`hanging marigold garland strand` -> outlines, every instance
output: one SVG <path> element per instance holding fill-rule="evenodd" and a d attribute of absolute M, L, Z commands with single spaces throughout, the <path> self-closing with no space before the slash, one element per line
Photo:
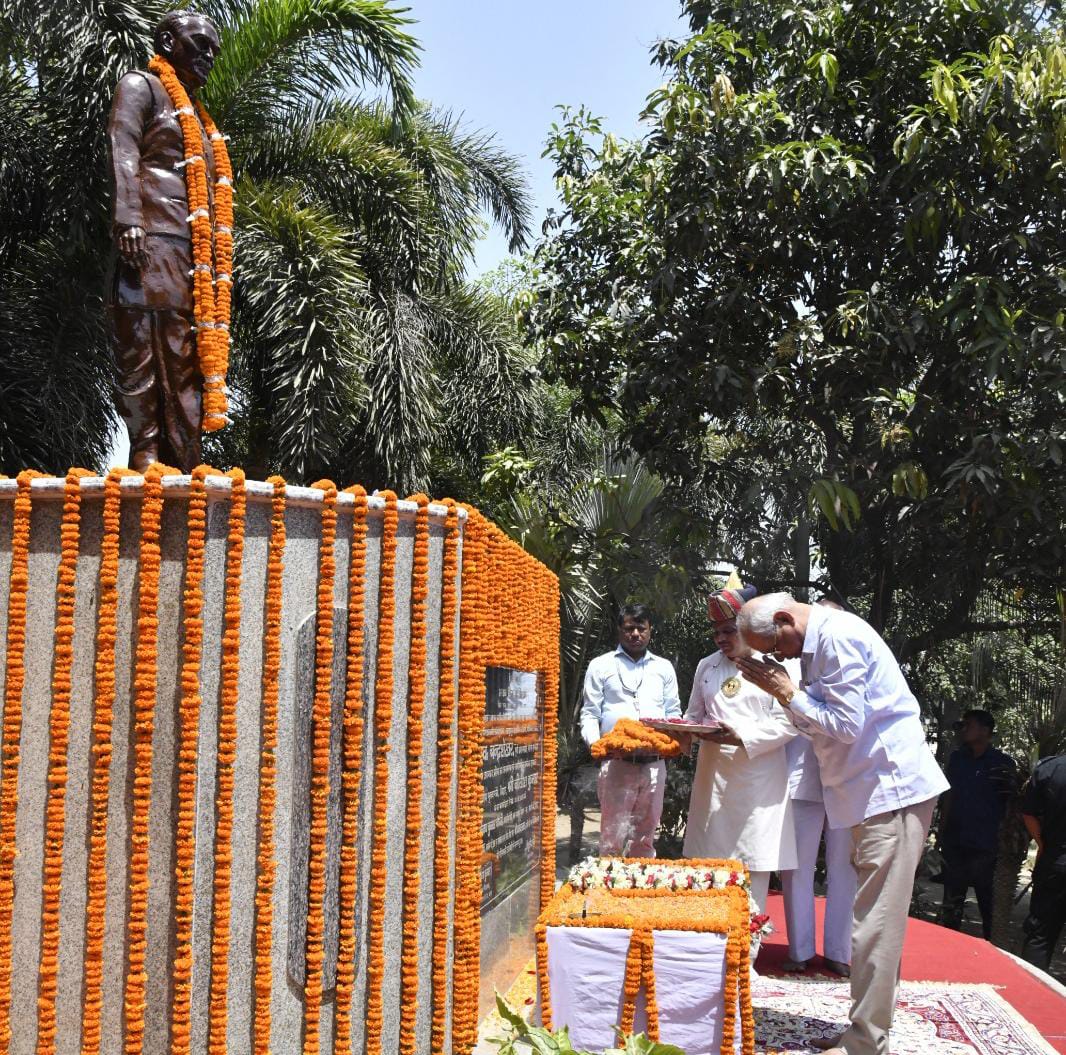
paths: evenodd
<path fill-rule="evenodd" d="M 339 933 L 335 1012 L 335 1050 L 346 1055 L 351 1051 L 351 1016 L 355 974 L 355 918 L 358 893 L 357 846 L 359 823 L 359 784 L 362 772 L 364 645 L 366 543 L 367 527 L 367 494 L 361 486 L 346 489 L 353 497 L 352 526 L 349 563 L 347 654 L 343 738 L 344 764 L 342 782 L 343 802 L 339 881 Z"/>
<path fill-rule="evenodd" d="M 365 1017 L 365 1055 L 382 1055 L 382 1038 L 383 1016 L 382 989 L 385 971 L 383 945 L 388 824 L 387 819 L 389 738 L 392 718 L 393 658 L 395 623 L 395 572 L 398 517 L 396 494 L 388 490 L 378 493 L 385 502 L 381 543 L 377 655 L 375 678 L 373 812 L 368 910 L 368 938 L 367 997 Z"/>
<path fill-rule="evenodd" d="M 253 1045 L 254 1055 L 270 1055 L 272 1015 L 272 981 L 273 902 L 276 868 L 274 844 L 276 793 L 276 760 L 278 729 L 279 679 L 281 655 L 281 624 L 284 552 L 286 543 L 286 484 L 281 476 L 271 476 L 267 482 L 273 486 L 270 541 L 268 548 L 263 650 L 261 733 L 259 779 L 258 842 L 255 905 L 255 938 L 253 1004 L 253 1020 L 256 1025 Z"/>
<path fill-rule="evenodd" d="M 226 1055 L 228 1007 L 227 1000 L 232 887 L 232 853 L 234 776 L 233 769 L 236 758 L 241 608 L 241 585 L 247 502 L 244 471 L 234 468 L 227 474 L 231 480 L 229 522 L 228 526 L 222 632 L 216 761 L 216 805 L 209 1007 L 208 1012 L 208 1050 L 214 1055 Z"/>
<path fill-rule="evenodd" d="M 739 923 L 731 929 L 727 944 L 727 965 L 725 991 L 725 1004 L 721 1055 L 733 1055 L 738 1017 L 742 1028 L 742 1055 L 754 1055 L 754 1032 L 750 993 L 750 904 L 747 892 L 737 887 L 730 887 L 725 893 L 733 898 L 736 905 L 735 914 L 738 920 L 743 919 L 744 926 Z"/>
<path fill-rule="evenodd" d="M 404 852 L 403 907 L 401 957 L 401 991 L 404 995 L 400 1008 L 399 1055 L 414 1055 L 416 1046 L 415 1024 L 418 1005 L 419 916 L 418 905 L 421 882 L 419 864 L 421 844 L 423 779 L 421 762 L 423 751 L 423 716 L 425 704 L 427 648 L 426 635 L 426 616 L 429 570 L 428 497 L 420 492 L 408 498 L 417 505 L 412 566 L 408 677 L 407 729 L 407 777 Z"/>
<path fill-rule="evenodd" d="M 156 697 L 158 624 L 157 613 L 160 564 L 160 535 L 163 504 L 162 476 L 177 474 L 175 470 L 153 463 L 145 472 L 141 516 L 141 539 L 136 658 L 133 692 L 133 743 L 134 765 L 130 830 L 129 895 L 127 914 L 127 972 L 124 995 L 126 1055 L 141 1055 L 144 1034 L 149 875 L 149 816 L 152 780 L 152 743 Z"/>
<path fill-rule="evenodd" d="M 454 948 L 452 1046 L 454 1051 L 468 1051 L 476 1045 L 479 986 L 480 935 L 482 783 L 482 734 L 485 692 L 485 668 L 491 657 L 492 617 L 487 610 L 486 593 L 490 580 L 487 567 L 486 529 L 484 520 L 473 507 L 465 507 L 468 513 L 464 534 L 460 664 L 458 818 L 456 841 L 457 872 L 454 911 Z"/>
<path fill-rule="evenodd" d="M 641 985 L 643 970 L 643 948 L 642 931 L 634 928 L 631 933 L 626 959 L 623 986 L 623 1000 L 622 1013 L 619 1027 L 624 1034 L 633 1033 L 636 1003 Z"/>
<path fill-rule="evenodd" d="M 436 827 L 434 857 L 434 902 L 433 919 L 431 1052 L 443 1052 L 445 1047 L 447 1008 L 449 905 L 451 897 L 451 854 L 452 820 L 451 809 L 456 698 L 456 630 L 459 535 L 457 506 L 448 498 L 443 547 L 441 602 L 441 624 L 439 654 L 439 689 L 437 750 Z"/>
<path fill-rule="evenodd" d="M 60 935 L 60 911 L 71 698 L 77 562 L 79 553 L 81 502 L 81 478 L 92 474 L 82 469 L 71 469 L 65 478 L 63 508 L 60 532 L 60 556 L 57 579 L 51 710 L 42 875 L 41 944 L 39 965 L 37 1055 L 52 1055 L 55 1049 L 56 1019 L 55 1013 Z"/>
<path fill-rule="evenodd" d="M 642 983 L 645 994 L 645 999 L 647 1026 L 647 1035 L 650 1040 L 656 1041 L 660 1040 L 659 1031 L 659 1011 L 656 994 L 656 983 L 654 967 L 654 937 L 652 929 L 642 930 L 643 959 L 642 964 Z"/>
<path fill-rule="evenodd" d="M 12 963 L 12 918 L 14 902 L 14 866 L 16 855 L 16 820 L 22 713 L 22 695 L 25 678 L 26 611 L 28 587 L 29 536 L 32 511 L 31 482 L 42 474 L 28 470 L 18 473 L 13 521 L 8 610 L 6 669 L 3 721 L 3 743 L 0 758 L 0 1050 L 7 1050 L 11 1038 L 10 1013 Z"/>
<path fill-rule="evenodd" d="M 90 810 L 82 1023 L 82 1055 L 97 1055 L 100 1049 L 103 972 L 103 954 L 107 892 L 106 856 L 113 713 L 116 688 L 115 656 L 118 610 L 118 581 L 121 517 L 121 479 L 132 472 L 119 468 L 110 470 L 105 480 L 99 577 L 99 595 L 94 673 L 93 743 L 90 774 Z"/>
<path fill-rule="evenodd" d="M 177 795 L 175 845 L 175 923 L 171 1041 L 171 1055 L 188 1055 L 190 1048 L 193 949 L 192 944 L 194 893 L 197 763 L 201 704 L 200 673 L 203 643 L 203 586 L 207 515 L 206 477 L 215 471 L 201 464 L 192 474 L 187 518 L 186 565 L 183 595 L 183 616 L 184 638 L 182 647 L 181 692 L 177 770 Z"/>
<path fill-rule="evenodd" d="M 228 422 L 226 375 L 228 367 L 230 310 L 233 264 L 233 172 L 224 139 L 199 101 L 194 104 L 170 63 L 162 56 L 154 55 L 148 69 L 160 79 L 177 113 L 183 134 L 185 175 L 193 256 L 193 309 L 199 365 L 204 380 L 203 397 L 203 429 L 208 432 L 223 428 Z M 215 161 L 216 177 L 213 199 L 208 190 L 205 133 L 209 140 Z"/>
<path fill-rule="evenodd" d="M 555 825 L 556 820 L 559 690 L 560 593 L 558 579 L 546 567 L 538 566 L 535 571 L 538 587 L 536 600 L 529 606 L 536 633 L 529 636 L 539 642 L 539 669 L 543 670 L 544 716 L 543 746 L 542 821 L 540 891 L 540 907 L 542 911 L 554 895 L 556 852 Z"/>
<path fill-rule="evenodd" d="M 312 719 L 311 813 L 309 843 L 306 966 L 304 992 L 304 1031 L 303 1050 L 306 1055 L 316 1055 L 320 1045 L 319 1033 L 324 961 L 324 911 L 327 850 L 330 744 L 334 587 L 336 568 L 335 554 L 337 489 L 331 481 L 321 479 L 312 486 L 323 492 L 317 596 L 315 673 Z"/>
<path fill-rule="evenodd" d="M 542 921 L 538 921 L 535 927 L 535 957 L 541 1018 L 541 1022 L 544 1027 L 551 1030 L 553 1025 L 550 980 L 547 949 L 547 925 Z"/>

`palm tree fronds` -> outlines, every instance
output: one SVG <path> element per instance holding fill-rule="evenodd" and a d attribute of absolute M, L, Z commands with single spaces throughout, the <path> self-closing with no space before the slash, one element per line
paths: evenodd
<path fill-rule="evenodd" d="M 308 481 L 318 475 L 336 454 L 348 419 L 363 400 L 360 324 L 367 292 L 354 247 L 358 243 L 354 231 L 320 208 L 300 204 L 292 191 L 278 191 L 268 185 L 255 190 L 244 184 L 239 198 L 239 248 L 241 267 L 234 331 L 236 349 L 234 377 L 246 405 L 269 421 L 269 453 L 264 460 L 256 451 L 250 456 L 293 478 Z"/>
<path fill-rule="evenodd" d="M 410 74 L 417 61 L 417 42 L 403 30 L 412 22 L 385 0 L 219 0 L 212 7 L 224 29 L 222 49 L 204 93 L 204 101 L 221 127 L 237 129 L 265 126 L 278 108 L 295 99 L 327 99 L 330 95 L 368 83 L 386 85 L 397 109 L 402 112 L 412 104 Z"/>

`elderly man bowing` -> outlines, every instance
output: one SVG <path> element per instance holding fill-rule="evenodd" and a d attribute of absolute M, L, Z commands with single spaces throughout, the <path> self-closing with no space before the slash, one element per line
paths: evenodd
<path fill-rule="evenodd" d="M 797 856 L 788 785 L 787 744 L 799 734 L 769 693 L 742 678 L 736 661 L 752 652 L 738 636 L 736 618 L 745 601 L 755 595 L 754 586 L 723 589 L 709 597 L 708 614 L 718 651 L 700 661 L 696 671 L 686 716 L 689 723 L 720 723 L 725 734 L 701 744 L 692 787 L 683 853 L 686 858 L 737 858 L 747 866 L 751 875 L 752 897 L 761 911 L 765 909 L 771 871 L 796 868 Z"/>
<path fill-rule="evenodd" d="M 925 741 L 919 708 L 890 649 L 870 625 L 851 613 L 799 603 L 785 592 L 749 600 L 738 617 L 738 628 L 748 645 L 774 658 L 739 660 L 744 676 L 774 696 L 798 728 L 811 736 L 819 765 L 829 826 L 850 829 L 858 886 L 854 910 L 850 1025 L 843 1035 L 824 1045 L 835 1055 L 888 1055 L 906 923 L 914 879 L 938 796 L 949 786 Z M 799 686 L 776 658 L 801 658 L 803 680 Z"/>

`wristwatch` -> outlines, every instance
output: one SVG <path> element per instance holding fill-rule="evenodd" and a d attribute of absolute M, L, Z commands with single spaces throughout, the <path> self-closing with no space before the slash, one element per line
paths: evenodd
<path fill-rule="evenodd" d="M 789 707 L 794 699 L 796 692 L 795 688 L 789 688 L 786 695 L 783 697 L 778 697 L 780 704 L 785 707 Z"/>

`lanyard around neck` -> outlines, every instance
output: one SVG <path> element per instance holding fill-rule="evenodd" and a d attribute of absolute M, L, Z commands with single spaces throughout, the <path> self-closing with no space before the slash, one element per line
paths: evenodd
<path fill-rule="evenodd" d="M 631 688 L 626 682 L 622 672 L 622 667 L 619 661 L 619 657 L 615 655 L 615 663 L 617 676 L 623 690 L 628 696 L 635 698 L 643 684 L 645 673 L 647 654 L 645 653 L 639 661 L 635 661 L 640 670 L 640 678 L 635 687 Z"/>

